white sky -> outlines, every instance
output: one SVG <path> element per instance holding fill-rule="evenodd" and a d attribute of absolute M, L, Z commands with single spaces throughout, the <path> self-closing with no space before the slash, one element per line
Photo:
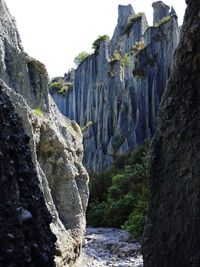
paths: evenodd
<path fill-rule="evenodd" d="M 5 0 L 12 14 L 16 19 L 18 28 L 25 51 L 31 56 L 45 64 L 50 77 L 61 76 L 69 69 L 74 66 L 73 61 L 74 57 L 81 51 L 86 51 L 91 52 L 91 44 L 99 35 L 108 34 L 111 38 L 117 22 L 118 4 L 125 5 L 131 3 L 136 13 L 141 12 L 145 12 L 150 26 L 152 23 L 153 10 L 151 6 L 154 1 L 148 0 L 55 0 Z M 173 5 L 178 15 L 180 24 L 182 24 L 183 17 L 186 5 L 184 0 L 165 0 L 164 2 L 170 6 Z"/>

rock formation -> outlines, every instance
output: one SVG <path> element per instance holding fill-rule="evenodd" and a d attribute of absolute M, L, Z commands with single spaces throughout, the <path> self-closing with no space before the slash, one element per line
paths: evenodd
<path fill-rule="evenodd" d="M 153 21 L 153 25 L 155 25 L 160 22 L 163 18 L 168 16 L 171 14 L 169 13 L 170 7 L 166 5 L 166 4 L 161 1 L 156 1 L 158 2 L 154 2 L 152 5 L 154 9 Z"/>
<path fill-rule="evenodd" d="M 199 169 L 200 127 L 199 123 L 200 117 L 200 61 L 200 25 L 199 21 L 200 7 L 200 2 L 196 0 L 186 0 L 188 5 L 181 33 L 180 42 L 174 58 L 173 69 L 166 89 L 161 102 L 156 133 L 151 146 L 150 157 L 150 172 L 151 176 L 150 187 L 151 192 L 148 219 L 145 229 L 144 236 L 143 245 L 144 267 L 190 267 L 196 267 L 200 266 L 200 234 L 200 173 Z"/>
<path fill-rule="evenodd" d="M 56 235 L 55 252 L 55 262 L 57 266 L 67 266 L 73 263 L 79 255 L 85 226 L 85 214 L 88 198 L 88 176 L 86 171 L 82 164 L 83 149 L 82 142 L 82 135 L 80 129 L 76 123 L 62 116 L 55 106 L 55 105 L 48 93 L 48 76 L 44 65 L 27 55 L 23 50 L 14 19 L 10 14 L 3 0 L 0 0 L 0 73 L 1 97 L 6 99 L 5 105 L 11 108 L 10 113 L 7 108 L 8 116 L 4 118 L 5 123 L 2 127 L 1 138 L 4 137 L 8 145 L 8 149 L 13 146 L 13 142 L 16 143 L 16 151 L 21 151 L 16 160 L 12 159 L 13 155 L 7 155 L 8 163 L 8 174 L 16 172 L 18 176 L 14 178 L 8 177 L 13 184 L 13 188 L 8 192 L 8 196 L 3 199 L 1 205 L 6 205 L 11 224 L 12 209 L 16 207 L 20 204 L 25 211 L 28 217 L 32 216 L 32 222 L 17 234 L 16 240 L 22 235 L 21 245 L 27 244 L 27 256 L 38 257 L 43 253 L 45 244 L 49 242 L 50 248 L 46 247 L 46 255 L 44 252 L 44 259 L 50 264 L 45 266 L 53 266 L 52 258 L 53 256 L 53 243 Z M 41 243 L 38 247 L 30 251 L 31 240 L 35 241 L 36 237 Z M 19 132 L 13 133 L 13 141 L 7 136 L 6 133 L 15 129 L 19 122 Z M 7 225 L 7 232 L 11 234 L 4 239 L 5 244 L 9 243 L 8 239 L 12 237 L 12 225 Z M 18 248 L 14 242 L 8 253 L 15 255 L 18 253 Z M 17 190 L 13 196 L 15 203 L 6 204 L 8 198 L 14 191 L 14 186 Z M 22 127 L 15 113 L 18 113 L 26 133 L 27 137 L 23 137 Z M 44 266 L 37 263 L 38 261 L 33 261 L 31 266 Z M 32 232 L 38 229 L 38 233 L 32 238 Z M 40 253 L 33 256 L 35 250 L 41 249 Z M 7 255 L 2 254 L 0 257 L 0 263 Z M 40 198 L 40 203 L 36 204 L 34 199 Z M 30 147 L 31 155 L 31 160 L 29 151 L 26 144 Z M 19 266 L 14 263 L 7 266 Z M 42 201 L 43 197 L 45 201 L 46 207 Z M 38 206 L 38 211 L 34 211 L 33 204 L 36 210 Z M 25 160 L 22 154 L 27 155 Z M 19 136 L 19 141 L 14 141 Z M 5 169 L 1 169 L 2 175 Z M 29 266 L 24 263 L 21 266 Z M 4 186 L 8 185 L 6 180 Z M 10 98 L 7 100 L 6 94 Z M 28 200 L 32 197 L 32 202 Z M 41 238 L 37 237 L 41 233 Z M 31 181 L 25 181 L 26 178 Z M 30 227 L 30 236 L 28 230 Z M 20 162 L 20 154 L 22 158 Z M 0 164 L 4 164 L 3 160 Z"/>
<path fill-rule="evenodd" d="M 75 120 L 85 129 L 84 134 L 84 150 L 85 148 L 84 161 L 85 165 L 89 171 L 101 171 L 110 166 L 114 158 L 123 154 L 143 143 L 144 139 L 150 139 L 155 131 L 155 120 L 162 93 L 166 85 L 170 70 L 172 58 L 179 39 L 179 29 L 176 15 L 171 15 L 169 8 L 161 2 L 153 5 L 155 10 L 154 15 L 154 20 L 161 23 L 149 28 L 144 13 L 135 14 L 131 5 L 125 6 L 119 6 L 119 14 L 118 23 L 116 27 L 111 41 L 101 41 L 99 50 L 85 60 L 75 71 L 74 90 L 67 92 L 66 109 L 66 115 L 70 118 Z M 83 127 L 89 124 L 89 127 Z"/>
<path fill-rule="evenodd" d="M 0 176 L 0 230 L 0 266 L 8 267 L 15 266 L 29 266 L 30 262 L 33 266 L 54 266 L 55 244 L 56 238 L 52 233 L 50 229 L 51 217 L 47 210 L 34 166 L 31 160 L 31 152 L 27 145 L 29 138 L 25 133 L 17 114 L 15 113 L 14 108 L 7 96 L 1 89 L 5 86 L 1 83 L 0 88 Z"/>

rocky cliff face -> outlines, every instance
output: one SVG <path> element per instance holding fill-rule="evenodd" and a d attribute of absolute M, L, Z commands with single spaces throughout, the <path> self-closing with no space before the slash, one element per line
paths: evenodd
<path fill-rule="evenodd" d="M 36 211 L 33 211 L 33 221 L 38 221 L 38 229 L 44 235 L 49 233 L 49 237 L 41 237 L 41 244 L 39 248 L 49 240 L 51 246 L 54 234 L 57 240 L 55 244 L 55 261 L 57 266 L 67 266 L 73 263 L 79 255 L 85 226 L 85 213 L 88 197 L 88 175 L 82 164 L 83 151 L 82 142 L 82 135 L 80 129 L 77 124 L 63 117 L 57 109 L 51 98 L 48 94 L 48 77 L 44 65 L 27 55 L 23 50 L 13 17 L 10 14 L 3 0 L 0 0 L 0 74 L 2 94 L 8 96 L 15 110 L 19 115 L 26 133 L 30 139 L 27 143 L 31 150 L 31 158 L 27 159 L 31 167 L 28 173 L 28 165 L 26 179 L 35 178 L 26 185 L 29 186 L 36 185 L 33 189 L 29 188 L 30 194 L 38 186 L 42 192 L 42 196 L 45 201 L 47 211 L 42 214 L 42 206 L 39 207 L 38 214 L 41 215 L 41 223 Z M 13 165 L 16 172 L 23 172 L 23 166 L 19 165 Z M 49 266 L 51 266 L 53 252 L 51 250 L 50 255 Z M 28 202 L 27 207 L 31 209 L 34 201 L 30 204 Z M 40 266 L 34 262 L 31 266 Z M 25 194 L 22 187 L 20 194 Z M 33 194 L 32 197 L 37 199 L 37 195 Z M 8 212 L 12 212 L 8 204 Z M 8 116 L 6 123 L 10 124 Z M 14 243 L 12 248 L 16 253 Z M 34 234 L 37 238 L 39 232 Z M 43 226 L 48 227 L 42 230 Z M 27 174 L 32 172 L 32 176 Z M 33 166 L 30 164 L 32 159 Z M 46 219 L 44 217 L 49 213 Z"/>
<path fill-rule="evenodd" d="M 1 89 L 5 86 L 1 83 L 0 88 L 0 174 L 0 230 L 0 266 L 31 266 L 45 266 L 55 266 L 54 261 L 55 249 L 55 244 L 56 238 L 50 229 L 51 217 L 47 210 L 34 166 L 31 160 L 31 152 L 27 145 L 29 138 L 25 133 L 20 120 L 7 96 Z"/>
<path fill-rule="evenodd" d="M 200 237 L 199 233 L 200 221 L 200 189 L 199 153 L 200 141 L 199 135 L 200 129 L 199 121 L 200 117 L 200 69 L 199 65 L 200 55 L 200 26 L 199 22 L 200 8 L 200 2 L 195 0 L 186 0 L 188 6 L 186 12 L 181 34 L 180 43 L 175 55 L 172 74 L 169 80 L 167 88 L 163 96 L 158 117 L 158 124 L 155 136 L 152 142 L 150 156 L 151 160 L 150 169 L 151 178 L 150 185 L 151 192 L 149 212 L 147 224 L 145 229 L 143 245 L 144 267 L 156 267 L 160 266 L 169 267 L 180 267 L 191 266 L 196 267 L 200 265 Z"/>
<path fill-rule="evenodd" d="M 101 41 L 99 51 L 90 56 L 75 70 L 74 90 L 67 93 L 67 106 L 66 115 L 75 120 L 83 127 L 89 124 L 91 125 L 84 130 L 84 145 L 85 151 L 84 162 L 89 171 L 101 171 L 110 166 L 111 163 L 115 157 L 126 153 L 140 144 L 146 139 L 150 139 L 155 131 L 155 120 L 162 93 L 163 93 L 170 71 L 172 58 L 179 39 L 179 30 L 176 16 L 173 10 L 170 12 L 169 7 L 161 2 L 153 5 L 154 9 L 154 20 L 157 24 L 153 27 L 149 27 L 144 14 L 135 14 L 131 5 L 125 6 L 119 6 L 119 15 L 118 22 L 111 41 Z"/>

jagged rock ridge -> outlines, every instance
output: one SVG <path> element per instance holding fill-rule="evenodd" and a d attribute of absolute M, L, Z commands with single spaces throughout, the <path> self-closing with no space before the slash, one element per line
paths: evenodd
<path fill-rule="evenodd" d="M 14 19 L 10 14 L 3 0 L 0 0 L 0 76 L 2 91 L 8 96 L 14 107 L 15 112 L 19 114 L 23 126 L 30 139 L 28 144 L 31 150 L 31 159 L 33 163 L 36 181 L 33 184 L 38 182 L 40 188 L 43 193 L 44 200 L 49 213 L 50 219 L 44 219 L 46 226 L 50 223 L 51 232 L 50 236 L 56 235 L 55 252 L 55 262 L 57 266 L 67 266 L 72 264 L 80 254 L 81 245 L 85 227 L 85 214 L 88 198 L 88 175 L 82 164 L 83 151 L 81 131 L 77 124 L 62 116 L 56 107 L 52 99 L 48 93 L 48 76 L 44 65 L 27 55 L 23 50 Z M 40 266 L 33 261 L 32 266 Z M 33 220 L 37 220 L 36 219 L 33 212 Z M 48 213 L 44 212 L 43 217 Z"/>
<path fill-rule="evenodd" d="M 150 158 L 150 172 L 151 176 L 150 187 L 151 191 L 149 212 L 144 234 L 143 247 L 144 267 L 158 267 L 162 266 L 167 267 L 196 267 L 200 266 L 200 237 L 199 233 L 200 229 L 200 172 L 199 168 L 200 130 L 199 122 L 200 118 L 200 69 L 199 65 L 200 55 L 200 25 L 199 21 L 200 7 L 200 1 L 189 0 L 185 2 L 188 4 L 181 33 L 180 42 L 174 60 L 172 74 L 169 80 L 168 85 L 162 99 L 158 117 L 158 124 L 155 136 L 151 145 Z"/>
<path fill-rule="evenodd" d="M 75 120 L 85 129 L 84 134 L 84 146 L 85 150 L 84 161 L 85 165 L 89 171 L 101 171 L 110 166 L 111 162 L 118 156 L 125 154 L 130 150 L 143 143 L 144 139 L 150 139 L 155 131 L 155 124 L 159 103 L 170 73 L 171 64 L 174 52 L 177 46 L 179 37 L 179 29 L 176 16 L 173 9 L 170 11 L 169 7 L 160 1 L 157 4 L 153 4 L 154 10 L 154 19 L 157 24 L 153 27 L 148 26 L 144 13 L 136 14 L 131 6 L 119 6 L 119 15 L 118 22 L 111 41 L 101 41 L 99 50 L 85 60 L 75 71 L 74 89 L 66 94 L 66 115 L 70 118 Z M 162 21 L 164 16 L 166 20 Z M 89 124 L 89 127 L 83 127 Z"/>

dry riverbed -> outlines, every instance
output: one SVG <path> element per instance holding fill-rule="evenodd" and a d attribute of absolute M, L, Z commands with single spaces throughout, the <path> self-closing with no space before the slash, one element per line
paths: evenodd
<path fill-rule="evenodd" d="M 140 244 L 137 242 L 131 241 L 130 235 L 125 231 L 117 229 L 111 228 L 93 228 L 89 227 L 86 232 L 85 243 L 83 250 L 82 255 L 77 263 L 74 267 L 103 267 L 107 266 L 114 267 L 142 267 L 143 265 L 142 257 L 140 253 Z"/>

